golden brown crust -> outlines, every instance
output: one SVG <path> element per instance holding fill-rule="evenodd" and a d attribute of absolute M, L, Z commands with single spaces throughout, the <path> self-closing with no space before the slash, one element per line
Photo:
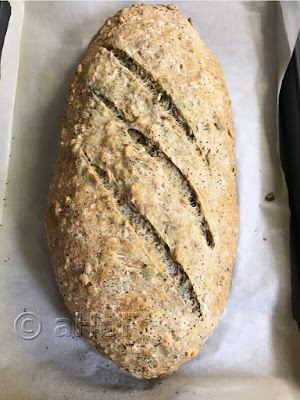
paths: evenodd
<path fill-rule="evenodd" d="M 220 65 L 189 22 L 182 17 L 177 7 L 136 4 L 111 17 L 93 39 L 82 61 L 73 76 L 64 118 L 59 152 L 49 193 L 47 211 L 47 233 L 55 273 L 66 304 L 82 328 L 85 336 L 101 353 L 134 376 L 150 378 L 169 374 L 197 353 L 213 330 L 224 307 L 229 289 L 238 231 L 238 211 L 236 198 L 233 127 L 229 98 Z"/>

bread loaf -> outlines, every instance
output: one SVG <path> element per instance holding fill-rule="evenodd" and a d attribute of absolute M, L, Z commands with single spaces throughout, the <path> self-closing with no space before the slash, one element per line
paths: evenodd
<path fill-rule="evenodd" d="M 115 362 L 122 369 L 137 377 L 152 378 L 169 374 L 197 354 L 215 327 L 228 295 L 238 232 L 238 213 L 235 182 L 234 139 L 231 108 L 224 77 L 217 59 L 199 37 L 191 22 L 183 18 L 176 5 L 154 5 L 137 3 L 109 18 L 92 40 L 81 62 L 73 75 L 65 109 L 59 149 L 47 203 L 47 233 L 55 274 L 66 305 L 76 320 L 78 328 L 86 338 L 101 354 Z"/>

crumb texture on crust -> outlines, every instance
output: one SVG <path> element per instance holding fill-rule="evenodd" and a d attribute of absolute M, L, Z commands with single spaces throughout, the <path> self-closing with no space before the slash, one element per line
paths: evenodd
<path fill-rule="evenodd" d="M 233 124 L 229 97 L 219 62 L 199 37 L 193 26 L 181 14 L 175 5 L 152 5 L 138 3 L 110 17 L 92 40 L 84 57 L 73 75 L 64 115 L 59 151 L 49 192 L 46 218 L 48 241 L 57 280 L 66 304 L 84 335 L 100 353 L 114 361 L 119 367 L 137 377 L 152 378 L 170 374 L 183 363 L 197 354 L 213 330 L 224 307 L 229 289 L 238 233 L 238 210 L 236 197 Z"/>

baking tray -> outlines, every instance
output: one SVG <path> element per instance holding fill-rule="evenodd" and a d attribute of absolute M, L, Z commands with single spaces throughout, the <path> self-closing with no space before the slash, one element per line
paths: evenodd
<path fill-rule="evenodd" d="M 139 400 L 152 398 L 189 400 L 198 398 L 231 399 L 243 400 L 253 398 L 293 400 L 299 398 L 299 387 L 294 387 L 297 368 L 294 358 L 300 359 L 296 346 L 300 338 L 290 312 L 290 268 L 288 234 L 289 214 L 285 186 L 282 182 L 276 150 L 277 141 L 276 114 L 278 83 L 276 71 L 281 78 L 291 54 L 289 50 L 284 63 L 276 65 L 277 50 L 271 51 L 276 31 L 276 4 L 260 2 L 244 2 L 202 3 L 190 2 L 194 21 L 198 12 L 202 35 L 209 37 L 208 43 L 219 53 L 231 87 L 236 124 L 240 183 L 250 196 L 241 196 L 241 208 L 250 203 L 249 213 L 242 213 L 242 241 L 251 229 L 251 242 L 244 240 L 245 245 L 238 255 L 240 261 L 234 271 L 234 278 L 224 317 L 199 357 L 188 363 L 170 377 L 162 380 L 146 382 L 136 380 L 122 373 L 109 361 L 101 358 L 83 341 L 75 337 L 60 338 L 53 334 L 54 318 L 69 317 L 63 306 L 54 281 L 44 238 L 44 198 L 50 173 L 50 153 L 54 155 L 54 134 L 59 131 L 59 118 L 70 72 L 70 63 L 63 61 L 71 58 L 74 64 L 80 55 L 76 48 L 85 49 L 86 32 L 99 24 L 98 15 L 102 15 L 90 1 L 79 7 L 77 2 L 26 2 L 27 14 L 23 28 L 13 134 L 2 232 L 3 245 L 2 292 L 5 298 L 1 314 L 4 351 L 1 357 L 0 397 L 6 400 L 25 399 L 90 399 L 94 398 Z M 24 310 L 36 313 L 44 325 L 41 334 L 33 340 L 25 340 L 17 335 L 14 325 Z M 249 86 L 234 85 L 239 71 L 252 79 Z M 247 167 L 248 153 L 259 154 L 265 150 L 266 157 L 257 158 L 257 162 Z M 17 14 L 16 3 L 11 3 L 12 10 L 8 33 L 13 29 Z M 242 30 L 237 40 L 245 40 L 241 52 L 236 52 L 235 35 L 238 27 Z M 236 17 L 237 11 L 244 18 L 236 18 L 237 26 L 230 37 L 229 19 Z M 64 48 L 63 58 L 50 47 L 43 51 L 48 39 L 59 49 Z M 244 60 L 245 71 L 229 57 L 222 57 L 222 52 Z M 269 203 L 263 199 L 269 191 L 275 191 L 276 201 Z M 111 9 L 119 8 L 113 2 L 108 2 L 103 12 L 112 15 Z M 45 83 L 44 75 L 51 81 L 38 87 L 39 91 L 31 91 L 31 84 Z M 252 171 L 261 177 L 251 186 Z M 252 113 L 248 124 L 242 123 L 244 114 Z M 35 109 L 43 111 L 40 118 L 33 118 Z M 247 286 L 253 289 L 259 281 L 260 292 L 247 290 Z M 58 77 L 53 67 L 54 60 L 56 70 L 63 72 Z M 82 12 L 89 23 L 83 25 Z M 278 36 L 284 37 L 284 31 L 278 29 Z M 259 216 L 255 224 L 253 209 Z M 258 114 L 253 114 L 251 108 L 253 104 Z M 76 22 L 67 25 L 65 18 Z M 237 106 L 247 98 L 243 108 Z M 252 59 L 260 61 L 254 65 L 250 64 Z M 244 279 L 243 270 L 251 281 Z M 28 97 L 32 100 L 27 109 Z M 84 36 L 79 32 L 84 26 Z M 40 41 L 39 32 L 45 36 Z M 270 320 L 264 314 L 272 314 Z M 276 159 L 274 163 L 268 152 Z M 250 103 L 259 98 L 259 103 Z M 227 329 L 230 324 L 236 329 Z M 208 17 L 212 13 L 213 22 Z M 261 308 L 256 307 L 256 299 Z M 228 18 L 224 21 L 225 11 Z"/>
<path fill-rule="evenodd" d="M 292 291 L 292 310 L 294 319 L 296 320 L 300 330 L 300 249 L 299 245 L 300 241 L 300 33 L 290 62 L 283 80 L 279 98 L 280 136 L 280 149 L 282 165 L 285 174 L 289 196 L 289 205 L 291 213 L 290 234 L 291 275 Z"/>

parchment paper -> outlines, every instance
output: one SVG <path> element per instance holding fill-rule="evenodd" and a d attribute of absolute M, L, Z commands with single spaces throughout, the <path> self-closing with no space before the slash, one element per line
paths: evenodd
<path fill-rule="evenodd" d="M 235 124 L 238 192 L 240 211 L 240 233 L 232 284 L 225 310 L 214 333 L 197 357 L 184 365 L 170 377 L 148 381 L 135 379 L 122 372 L 112 363 L 101 356 L 76 333 L 73 325 L 65 325 L 69 316 L 55 282 L 44 233 L 44 216 L 46 197 L 56 153 L 64 102 L 71 72 L 82 56 L 92 36 L 109 16 L 130 3 L 117 2 L 26 2 L 21 42 L 16 99 L 9 107 L 1 102 L 0 114 L 9 113 L 14 105 L 12 128 L 1 119 L 1 180 L 5 179 L 8 159 L 9 167 L 3 211 L 0 254 L 1 258 L 0 279 L 1 296 L 0 309 L 0 399 L 75 399 L 221 399 L 300 399 L 299 377 L 300 339 L 296 324 L 291 315 L 290 293 L 289 214 L 286 189 L 277 152 L 277 97 L 279 86 L 293 47 L 300 21 L 299 3 L 285 3 L 283 19 L 279 3 L 269 2 L 177 2 L 185 17 L 191 17 L 199 34 L 219 58 L 228 84 Z M 7 41 L 14 39 L 21 23 L 20 3 L 12 3 L 12 14 Z M 3 80 L 11 79 L 9 87 L 14 84 L 10 70 L 4 70 Z M 266 203 L 264 196 L 274 191 L 275 201 Z M 6 46 L 4 56 L 11 51 Z M 5 94 L 0 84 L 1 98 Z M 9 158 L 7 142 L 11 144 Z M 283 21 L 289 21 L 286 30 Z"/>

